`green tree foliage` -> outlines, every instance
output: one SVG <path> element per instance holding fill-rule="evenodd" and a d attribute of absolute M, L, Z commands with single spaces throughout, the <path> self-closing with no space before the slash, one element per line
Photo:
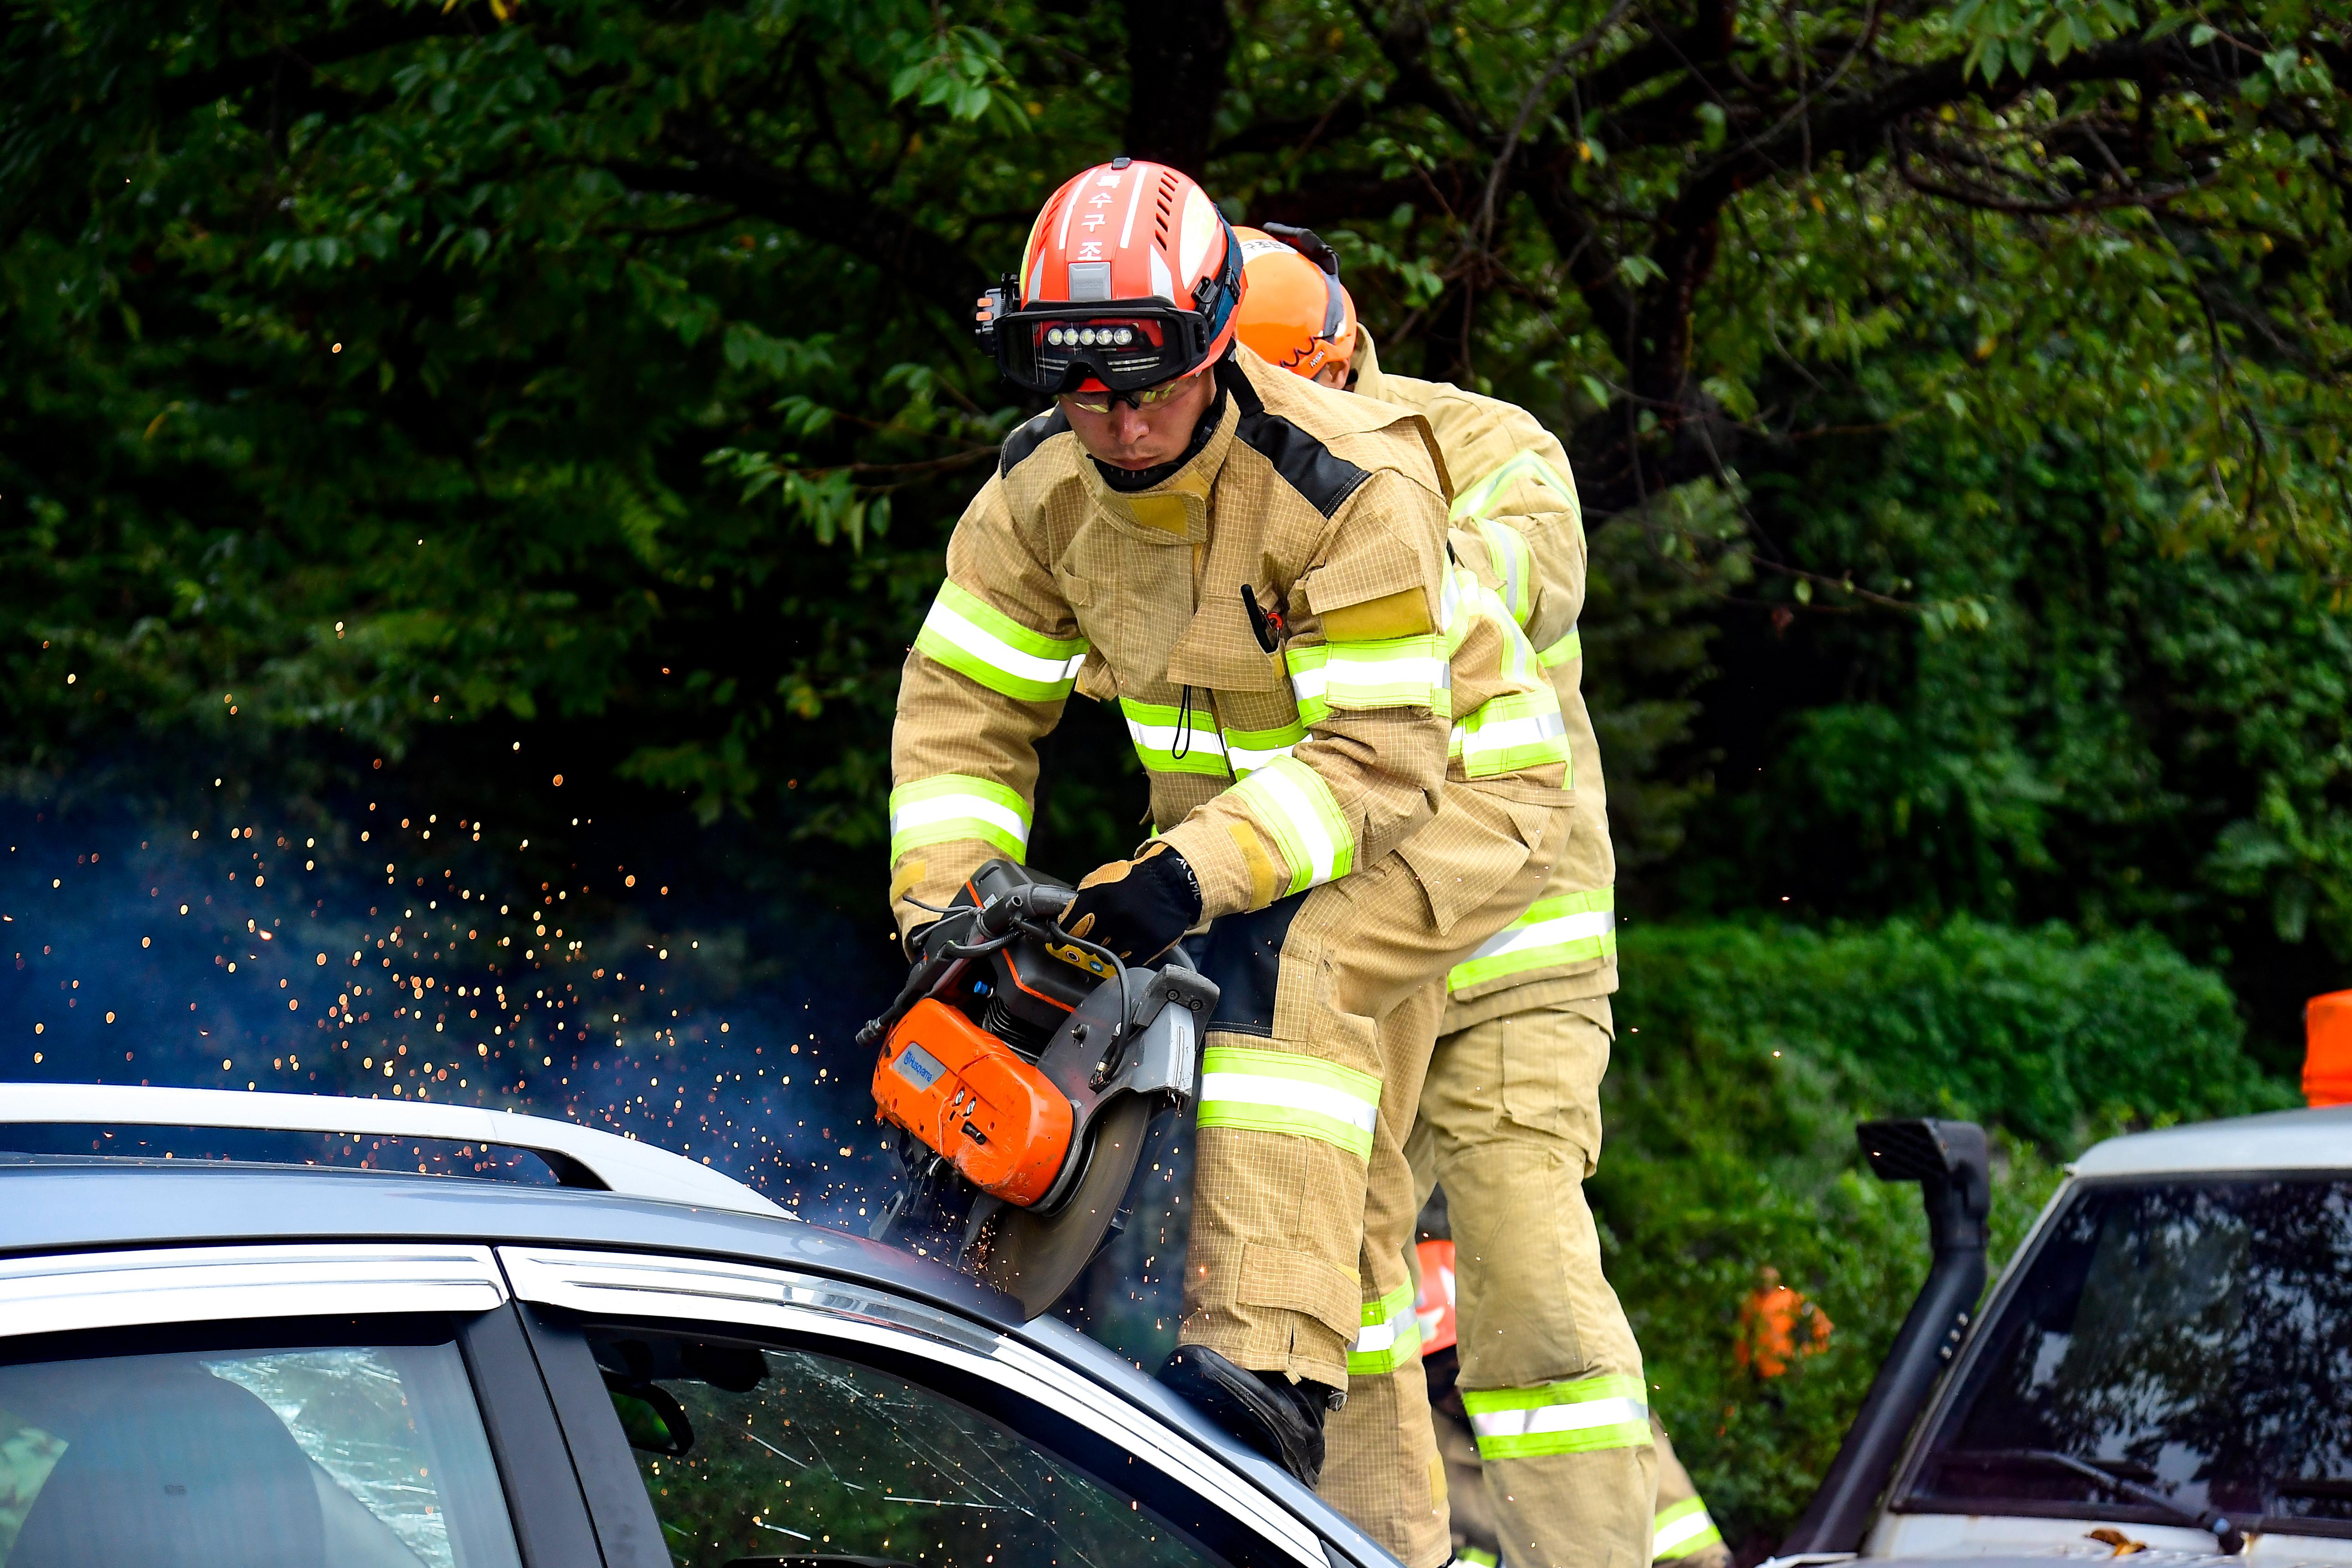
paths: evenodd
<path fill-rule="evenodd" d="M 2061 918 L 2095 933 L 2149 927 L 2226 973 L 2254 1006 L 2258 1049 L 2281 1069 L 2300 1057 L 2302 999 L 2347 982 L 2352 945 L 2352 623 L 2305 574 L 2246 552 L 2177 549 L 2158 521 L 2115 500 L 2144 483 L 2089 444 L 2055 431 L 2015 445 L 1969 434 L 1832 441 L 1804 465 L 1754 477 L 1758 504 L 1792 563 L 1820 571 L 1840 564 L 1860 584 L 1908 584 L 1954 614 L 1918 625 L 1874 612 L 1835 585 L 1801 601 L 1782 578 L 1767 585 L 1769 605 L 1722 615 L 1712 655 L 1725 669 L 1683 759 L 1707 746 L 1723 796 L 1689 816 L 1691 842 L 1671 872 L 1667 909 L 1769 909 L 1803 917 L 1974 912 L 2008 921 Z"/>
<path fill-rule="evenodd" d="M 2084 942 L 2061 926 L 2024 931 L 1961 919 L 1931 930 L 1905 922 L 1827 931 L 1758 924 L 1635 925 L 1625 933 L 1618 1040 L 1604 1093 L 1606 1146 L 1591 1192 L 1604 1224 L 1609 1272 L 1643 1344 L 1654 1399 L 1706 1499 L 1734 1537 L 1776 1542 L 1802 1510 L 1927 1271 L 1927 1253 L 1916 1188 L 1882 1186 L 1856 1166 L 1853 1128 L 1860 1118 L 1927 1114 L 1982 1121 L 1997 1139 L 1994 1263 L 2004 1259 L 2057 1181 L 2055 1163 L 2126 1127 L 2281 1108 L 2294 1099 L 2244 1058 L 2231 994 L 2222 982 L 2147 934 Z M 1826 1348 L 1768 1379 L 1737 1363 L 1740 1304 L 1768 1266 L 1813 1300 L 1834 1326 Z"/>
<path fill-rule="evenodd" d="M 1124 142 L 1200 167 L 1236 211 L 1332 226 L 1368 312 L 1409 360 L 1523 397 L 1571 431 L 1595 518 L 1694 477 L 1761 470 L 1825 420 L 1967 434 L 2007 452 L 2055 428 L 2133 480 L 2108 495 L 2173 548 L 2245 547 L 2327 578 L 2342 525 L 2342 19 L 2329 6 L 1765 5 L 1259 5 L 1235 36 L 1220 0 L 1120 12 L 1043 5 L 977 12 L 773 0 L 672 10 L 579 0 L 221 8 L 214 0 L 14 0 L 0 123 L 0 505 L 7 509 L 8 734 L 19 762 L 80 755 L 131 727 L 268 747 L 290 729 L 397 754 L 438 723 L 569 721 L 626 778 L 856 852 L 875 841 L 892 670 L 929 584 L 943 529 L 1013 416 L 961 331 L 970 290 L 1010 258 L 1035 204 L 1065 172 Z M 1892 579 L 1854 590 L 1932 626 L 1973 625 L 1978 595 L 1926 598 Z M 1748 553 L 1801 590 L 1847 579 L 1780 560 L 1761 521 Z"/>

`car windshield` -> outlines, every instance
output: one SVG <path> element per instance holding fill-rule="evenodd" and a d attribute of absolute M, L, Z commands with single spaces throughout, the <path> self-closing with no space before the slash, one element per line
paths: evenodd
<path fill-rule="evenodd" d="M 1937 1429 L 1900 1508 L 1906 1511 L 2014 1513 L 2179 1522 L 2179 1510 L 2219 1511 L 2245 1527 L 2352 1535 L 2352 1405 L 2340 1393 L 2352 1385 L 2352 1179 L 2222 1179 L 2085 1186 L 2052 1223 Z M 2168 1513 L 2095 1478 L 2102 1474 L 2167 1499 Z"/>

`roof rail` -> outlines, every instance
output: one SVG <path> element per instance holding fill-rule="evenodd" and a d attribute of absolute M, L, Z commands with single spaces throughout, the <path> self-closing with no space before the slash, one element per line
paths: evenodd
<path fill-rule="evenodd" d="M 0 1082 L 0 1124 L 110 1124 L 293 1131 L 442 1140 L 517 1148 L 537 1154 L 551 1166 L 562 1184 L 770 1217 L 796 1217 L 740 1182 L 714 1169 L 648 1143 L 555 1120 L 467 1106 L 330 1096 L 141 1086 Z"/>

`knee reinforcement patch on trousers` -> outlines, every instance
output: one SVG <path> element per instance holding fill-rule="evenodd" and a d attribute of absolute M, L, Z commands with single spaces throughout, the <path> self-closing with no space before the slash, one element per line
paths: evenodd
<path fill-rule="evenodd" d="M 1219 988 L 1219 999 L 1206 1030 L 1271 1037 L 1278 984 L 1281 952 L 1292 925 L 1309 894 L 1304 891 L 1280 900 L 1261 910 L 1222 917 L 1212 925 L 1204 943 L 1200 972 Z"/>

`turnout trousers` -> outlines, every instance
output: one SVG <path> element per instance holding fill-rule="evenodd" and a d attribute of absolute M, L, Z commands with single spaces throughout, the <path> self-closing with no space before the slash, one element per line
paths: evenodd
<path fill-rule="evenodd" d="M 1241 1365 L 1349 1390 L 1328 1429 L 1336 1445 L 1362 1458 L 1327 1475 L 1323 1494 L 1412 1568 L 1437 1568 L 1450 1551 L 1445 1497 L 1419 1360 L 1407 1254 L 1420 1199 L 1405 1153 L 1442 1013 L 1446 970 L 1525 910 L 1540 889 L 1567 836 L 1570 808 L 1559 788 L 1507 779 L 1447 783 L 1438 816 L 1376 864 L 1258 911 L 1218 921 L 1202 949 L 1202 969 L 1222 989 L 1202 1048 L 1193 1199 L 1180 1342 L 1213 1348 Z"/>
<path fill-rule="evenodd" d="M 1656 1458 L 1657 1498 L 1651 1548 L 1652 1563 L 1672 1568 L 1729 1568 L 1732 1558 L 1685 1468 L 1677 1459 L 1667 1434 L 1653 1413 L 1649 1422 Z M 1475 1568 L 1496 1568 L 1505 1561 L 1499 1550 L 1499 1531 L 1473 1434 L 1452 1398 L 1432 1411 L 1439 1448 L 1445 1461 L 1455 1559 Z"/>
<path fill-rule="evenodd" d="M 1650 1562 L 1656 1473 L 1640 1350 L 1601 1268 L 1597 1232 L 1581 1184 L 1596 1165 L 1601 1139 L 1598 1094 L 1614 1034 L 1609 1001 L 1600 997 L 1552 1003 L 1488 1019 L 1444 1037 L 1435 1048 L 1407 1150 L 1420 1202 L 1442 1184 L 1454 1245 L 1460 1394 L 1481 1464 L 1502 1558 L 1517 1568 L 1643 1568 Z"/>

